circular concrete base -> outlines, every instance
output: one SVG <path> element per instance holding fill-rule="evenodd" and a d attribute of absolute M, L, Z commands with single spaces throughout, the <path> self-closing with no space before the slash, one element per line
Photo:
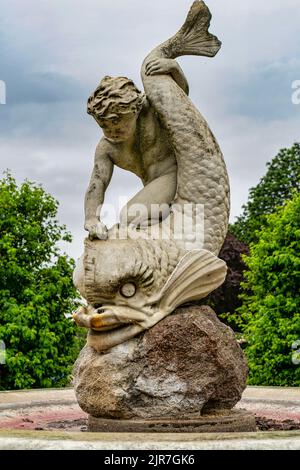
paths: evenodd
<path fill-rule="evenodd" d="M 238 432 L 251 432 L 256 431 L 256 424 L 254 415 L 244 410 L 235 410 L 231 411 L 228 410 L 212 414 L 207 414 L 201 417 L 193 419 L 171 420 L 166 419 L 150 420 L 125 420 L 97 418 L 89 415 L 88 422 L 88 431 L 93 432 L 114 432 L 157 433 L 203 433 Z"/>

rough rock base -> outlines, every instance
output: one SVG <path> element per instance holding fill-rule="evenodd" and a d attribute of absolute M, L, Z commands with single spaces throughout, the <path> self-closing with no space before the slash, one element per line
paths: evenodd
<path fill-rule="evenodd" d="M 88 432 L 113 432 L 117 433 L 121 432 L 134 433 L 203 433 L 238 432 L 256 432 L 256 423 L 254 415 L 244 410 L 230 411 L 204 415 L 201 418 L 184 420 L 185 419 L 169 420 L 165 419 L 157 420 L 123 420 L 96 418 L 89 415 L 88 424 Z"/>
<path fill-rule="evenodd" d="M 111 427 L 113 418 L 115 426 L 133 426 L 128 422 L 124 422 L 119 420 L 138 420 L 133 423 L 136 429 L 141 419 L 149 427 L 148 420 L 155 420 L 155 427 L 161 429 L 170 422 L 174 426 L 174 420 L 182 429 L 182 421 L 190 423 L 183 426 L 190 426 L 193 420 L 197 420 L 197 424 L 192 424 L 191 429 L 207 429 L 208 423 L 204 424 L 202 415 L 232 409 L 240 399 L 245 388 L 248 370 L 244 356 L 232 330 L 221 322 L 210 307 L 189 306 L 181 308 L 146 332 L 128 342 L 121 344 L 102 354 L 98 353 L 88 346 L 83 349 L 75 365 L 74 374 L 74 382 L 77 399 L 82 409 L 92 417 L 101 418 L 101 422 L 90 418 L 90 427 L 99 429 L 106 425 Z M 217 421 L 225 419 L 218 414 Z"/>

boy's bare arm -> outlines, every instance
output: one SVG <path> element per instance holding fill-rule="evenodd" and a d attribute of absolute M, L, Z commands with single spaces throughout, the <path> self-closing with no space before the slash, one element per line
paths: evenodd
<path fill-rule="evenodd" d="M 156 75 L 167 74 L 171 75 L 174 80 L 181 89 L 188 95 L 189 93 L 189 85 L 186 77 L 183 71 L 176 60 L 172 59 L 161 58 L 157 58 L 149 61 L 146 65 L 146 75 Z"/>
<path fill-rule="evenodd" d="M 111 179 L 113 171 L 113 163 L 108 154 L 106 145 L 102 139 L 96 149 L 93 172 L 92 173 L 90 181 L 85 197 L 85 228 L 89 233 L 90 238 L 106 238 L 107 229 L 100 219 L 101 207 L 104 201 L 105 193 Z"/>

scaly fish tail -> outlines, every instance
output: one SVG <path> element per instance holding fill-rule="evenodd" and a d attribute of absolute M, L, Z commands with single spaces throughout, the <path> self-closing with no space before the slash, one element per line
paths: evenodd
<path fill-rule="evenodd" d="M 211 14 L 208 8 L 203 1 L 195 1 L 192 6 L 189 12 L 186 20 L 184 24 L 177 34 L 170 39 L 162 46 L 165 56 L 169 58 L 174 58 L 185 55 L 192 55 L 214 57 L 219 50 L 222 44 L 217 37 L 208 32 L 211 19 Z"/>
<path fill-rule="evenodd" d="M 191 54 L 211 56 L 215 55 L 221 44 L 218 39 L 208 33 L 211 16 L 207 6 L 201 1 L 195 1 L 183 26 L 177 34 L 167 41 L 153 50 L 145 60 L 142 69 L 142 78 L 146 94 L 150 103 L 159 116 L 162 123 L 166 129 L 175 154 L 178 169 L 177 174 L 177 192 L 173 207 L 177 205 L 182 206 L 185 212 L 191 211 L 191 225 L 193 232 L 187 235 L 197 236 L 197 241 L 189 244 L 188 237 L 182 241 L 186 250 L 195 249 L 205 249 L 218 256 L 227 234 L 230 206 L 229 183 L 227 171 L 221 150 L 207 123 L 191 101 L 175 82 L 170 75 L 148 76 L 145 72 L 146 65 L 151 60 L 157 58 L 173 58 L 185 54 Z M 202 209 L 204 213 L 204 223 L 197 217 Z M 177 224 L 171 224 L 175 232 Z M 163 224 L 167 225 L 169 221 L 165 220 Z"/>

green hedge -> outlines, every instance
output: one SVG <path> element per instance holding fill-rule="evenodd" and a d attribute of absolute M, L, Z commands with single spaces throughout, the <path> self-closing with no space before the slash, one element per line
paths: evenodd
<path fill-rule="evenodd" d="M 266 226 L 259 234 L 259 241 L 255 244 L 250 245 L 250 256 L 244 258 L 249 271 L 245 272 L 246 281 L 243 283 L 242 306 L 237 312 L 241 314 L 244 334 L 248 343 L 245 350 L 247 355 L 250 369 L 249 383 L 255 385 L 300 386 L 300 365 L 294 364 L 292 359 L 295 352 L 292 348 L 295 341 L 300 340 L 300 196 L 297 192 L 293 198 L 271 215 L 267 217 Z"/>

